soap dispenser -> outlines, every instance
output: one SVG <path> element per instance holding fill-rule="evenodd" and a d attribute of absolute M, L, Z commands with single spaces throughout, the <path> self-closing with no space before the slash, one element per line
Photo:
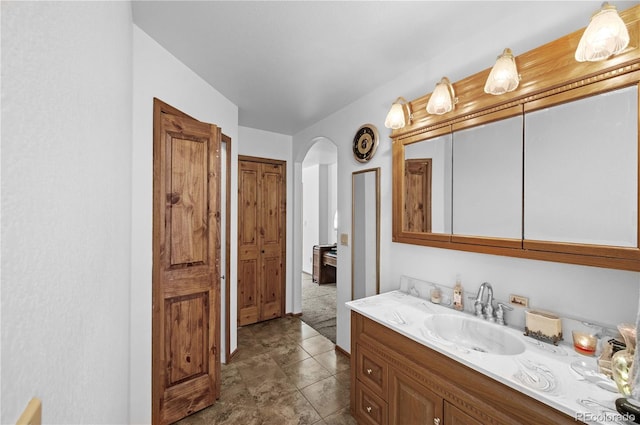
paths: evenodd
<path fill-rule="evenodd" d="M 461 280 L 461 275 L 457 273 L 456 278 L 456 282 L 453 291 L 453 305 L 454 309 L 461 311 L 465 310 L 464 309 L 463 300 L 463 290 Z"/>

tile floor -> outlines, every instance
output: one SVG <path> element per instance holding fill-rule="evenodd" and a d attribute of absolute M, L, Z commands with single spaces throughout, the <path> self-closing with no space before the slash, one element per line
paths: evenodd
<path fill-rule="evenodd" d="M 290 424 L 337 425 L 356 425 L 355 421 L 349 412 L 350 396 L 350 368 L 349 359 L 336 351 L 333 343 L 296 317 L 285 317 L 238 328 L 238 351 L 231 363 L 221 366 L 221 396 L 215 405 L 192 415 L 177 423 L 183 425 L 237 424 L 242 425 L 286 425 Z"/>

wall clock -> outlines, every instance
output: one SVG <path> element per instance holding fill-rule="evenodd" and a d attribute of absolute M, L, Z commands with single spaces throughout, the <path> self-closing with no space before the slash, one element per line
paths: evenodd
<path fill-rule="evenodd" d="M 377 128 L 371 124 L 365 124 L 358 129 L 353 140 L 353 151 L 355 159 L 360 162 L 367 162 L 372 158 L 376 151 L 379 138 Z"/>

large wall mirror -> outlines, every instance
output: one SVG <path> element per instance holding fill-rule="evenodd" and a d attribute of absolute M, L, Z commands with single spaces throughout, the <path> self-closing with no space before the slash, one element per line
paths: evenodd
<path fill-rule="evenodd" d="M 521 107 L 514 107 L 505 113 L 497 114 L 489 114 L 478 120 L 471 120 L 453 126 L 453 171 L 452 240 L 466 242 L 458 236 L 488 239 L 485 243 L 516 247 L 520 246 L 522 235 L 522 150 L 522 130 L 523 120 Z M 477 239 L 476 243 L 483 243 L 482 239 Z"/>
<path fill-rule="evenodd" d="M 630 247 L 638 247 L 638 89 L 635 85 L 529 112 L 525 116 L 525 190 L 524 239 L 595 245 Z M 553 96 L 545 101 L 554 102 Z"/>
<path fill-rule="evenodd" d="M 380 168 L 373 168 L 352 173 L 352 262 L 351 266 L 352 274 L 352 299 L 359 299 L 379 293 L 380 219 Z"/>
<path fill-rule="evenodd" d="M 410 102 L 411 120 L 407 127 L 393 131 L 393 241 L 466 251 L 628 270 L 640 271 L 639 123 L 640 49 L 634 47 L 606 61 L 585 64 L 574 61 L 574 49 L 582 32 L 577 32 L 516 57 L 523 83 L 513 92 L 498 96 L 490 96 L 481 91 L 490 69 L 453 83 L 459 101 L 451 112 L 443 115 L 430 115 L 424 110 L 430 94 Z M 623 13 L 623 18 L 633 30 L 634 46 L 640 45 L 639 6 Z"/>

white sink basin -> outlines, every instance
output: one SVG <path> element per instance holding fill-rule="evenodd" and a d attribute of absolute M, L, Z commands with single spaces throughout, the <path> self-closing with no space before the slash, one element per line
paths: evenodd
<path fill-rule="evenodd" d="M 519 338 L 507 332 L 507 329 L 493 323 L 484 322 L 474 318 L 451 314 L 441 314 L 428 317 L 425 321 L 426 335 L 445 342 L 458 348 L 497 355 L 516 355 L 525 351 L 525 345 Z"/>

